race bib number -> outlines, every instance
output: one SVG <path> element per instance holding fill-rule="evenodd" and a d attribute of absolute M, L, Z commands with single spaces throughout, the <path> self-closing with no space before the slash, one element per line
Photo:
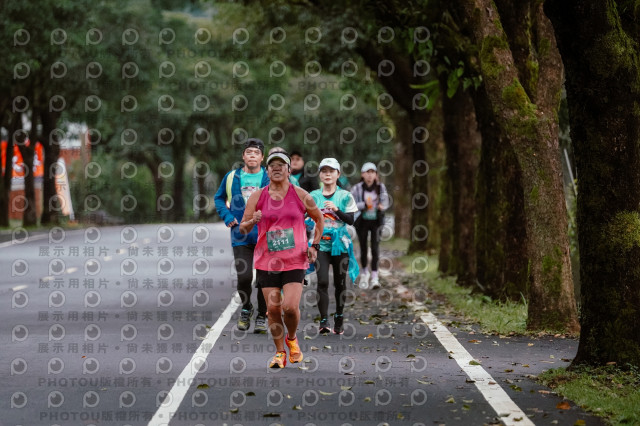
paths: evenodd
<path fill-rule="evenodd" d="M 295 244 L 293 231 L 292 227 L 287 229 L 267 231 L 266 235 L 267 239 L 268 250 L 271 252 L 276 252 L 296 247 Z"/>
<path fill-rule="evenodd" d="M 372 209 L 370 210 L 365 210 L 362 214 L 363 218 L 369 220 L 374 220 L 377 218 L 377 214 L 376 210 Z"/>

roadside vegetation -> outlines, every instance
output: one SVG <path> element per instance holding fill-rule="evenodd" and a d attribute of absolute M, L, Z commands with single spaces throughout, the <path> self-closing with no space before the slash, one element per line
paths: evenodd
<path fill-rule="evenodd" d="M 632 366 L 619 366 L 612 364 L 601 367 L 590 367 L 560 368 L 547 370 L 537 378 L 538 383 L 548 387 L 559 395 L 574 402 L 590 413 L 603 418 L 610 425 L 640 425 L 640 370 Z M 474 292 L 469 288 L 458 285 L 456 277 L 444 276 L 438 272 L 438 257 L 434 254 L 419 253 L 407 255 L 408 242 L 401 239 L 394 239 L 382 243 L 382 249 L 396 258 L 406 273 L 411 273 L 413 265 L 422 258 L 418 263 L 424 264 L 423 259 L 427 259 L 429 265 L 426 272 L 413 273 L 414 277 L 425 283 L 434 298 L 444 299 L 448 307 L 466 321 L 476 324 L 483 333 L 492 333 L 502 335 L 526 335 L 539 336 L 546 331 L 526 330 L 527 307 L 525 297 L 519 302 L 494 300 L 487 296 Z M 568 336 L 574 338 L 578 336 Z"/>

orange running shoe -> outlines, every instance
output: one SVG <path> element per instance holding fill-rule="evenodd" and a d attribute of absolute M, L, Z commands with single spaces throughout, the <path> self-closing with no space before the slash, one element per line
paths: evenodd
<path fill-rule="evenodd" d="M 284 351 L 280 352 L 276 352 L 275 356 L 273 357 L 272 358 L 269 364 L 270 369 L 271 368 L 284 368 L 286 365 L 286 353 L 287 352 Z"/>
<path fill-rule="evenodd" d="M 303 361 L 303 355 L 300 349 L 297 336 L 295 339 L 291 340 L 287 336 L 285 340 L 286 343 L 289 348 L 290 352 L 289 357 L 289 361 L 292 363 L 297 363 Z"/>

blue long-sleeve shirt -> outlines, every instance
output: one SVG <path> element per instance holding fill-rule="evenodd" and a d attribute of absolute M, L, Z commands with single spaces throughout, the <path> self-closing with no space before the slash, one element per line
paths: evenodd
<path fill-rule="evenodd" d="M 246 206 L 241 190 L 241 174 L 244 172 L 242 167 L 235 170 L 231 188 L 231 200 L 228 199 L 227 190 L 227 180 L 231 171 L 224 176 L 214 197 L 215 205 L 218 214 L 227 227 L 235 218 L 239 224 L 242 219 Z M 258 235 L 257 227 L 254 227 L 251 232 L 245 235 L 240 233 L 238 224 L 230 229 L 232 246 L 256 244 Z M 264 172 L 262 181 L 260 187 L 268 186 L 269 182 L 266 170 L 262 167 Z M 227 201 L 229 201 L 229 205 L 227 205 Z"/>

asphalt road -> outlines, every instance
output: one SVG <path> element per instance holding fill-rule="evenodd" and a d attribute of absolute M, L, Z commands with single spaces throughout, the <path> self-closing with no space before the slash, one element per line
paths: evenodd
<path fill-rule="evenodd" d="M 228 230 L 221 224 L 187 224 L 108 227 L 65 232 L 59 228 L 29 237 L 18 231 L 12 241 L 0 243 L 0 342 L 3 346 L 0 361 L 0 426 L 13 425 L 394 425 L 571 424 L 583 419 L 587 425 L 603 424 L 572 404 L 570 409 L 555 408 L 563 400 L 529 378 L 548 368 L 566 365 L 577 349 L 577 342 L 569 339 L 484 336 L 469 327 L 445 327 L 448 322 L 424 289 L 403 288 L 397 271 L 388 268 L 382 289 L 374 291 L 351 287 L 347 299 L 345 335 L 318 336 L 314 281 L 303 293 L 298 334 L 305 357 L 303 364 L 288 364 L 284 370 L 269 370 L 266 363 L 276 350 L 269 336 L 236 330 L 238 310 Z"/>

